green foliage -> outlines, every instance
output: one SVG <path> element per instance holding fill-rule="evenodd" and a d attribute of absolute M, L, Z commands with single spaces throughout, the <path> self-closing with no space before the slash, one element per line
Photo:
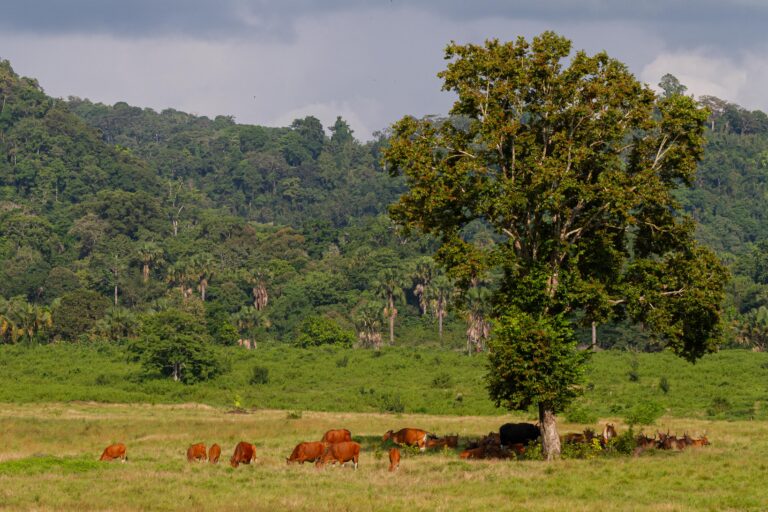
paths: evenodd
<path fill-rule="evenodd" d="M 666 376 L 662 376 L 659 381 L 659 388 L 664 394 L 668 394 L 668 393 L 670 389 L 670 385 L 668 380 Z"/>
<path fill-rule="evenodd" d="M 432 386 L 439 389 L 447 389 L 453 387 L 453 380 L 450 374 L 446 372 L 442 372 L 433 378 L 432 382 Z"/>
<path fill-rule="evenodd" d="M 194 316 L 178 310 L 170 309 L 155 314 L 147 315 L 143 320 L 139 339 L 131 344 L 132 351 L 142 360 L 142 365 L 148 377 L 159 376 L 170 377 L 174 380 L 189 384 L 210 379 L 223 371 L 225 366 L 211 346 L 209 338 L 204 328 Z"/>
<path fill-rule="evenodd" d="M 537 317 L 518 311 L 510 311 L 498 319 L 497 328 L 490 343 L 491 351 L 489 355 L 488 389 L 494 402 L 507 408 L 525 410 L 534 404 L 545 403 L 561 412 L 579 393 L 579 385 L 583 378 L 583 368 L 589 353 L 577 349 L 569 323 L 561 317 Z"/>
<path fill-rule="evenodd" d="M 262 366 L 253 366 L 252 373 L 249 382 L 252 385 L 256 385 L 267 384 L 269 381 L 269 368 Z"/>
<path fill-rule="evenodd" d="M 305 348 L 307 347 L 325 345 L 335 345 L 343 347 L 351 347 L 355 341 L 355 337 L 352 332 L 344 329 L 331 319 L 324 317 L 314 316 L 306 319 L 301 325 L 296 340 L 297 345 Z"/>
<path fill-rule="evenodd" d="M 53 312 L 53 326 L 55 336 L 66 341 L 73 341 L 93 327 L 106 313 L 111 304 L 103 295 L 91 290 L 76 290 L 63 294 L 60 302 Z"/>
<path fill-rule="evenodd" d="M 578 403 L 573 403 L 566 409 L 565 414 L 566 420 L 571 423 L 589 424 L 593 424 L 597 422 L 599 418 L 596 412 L 588 407 Z"/>

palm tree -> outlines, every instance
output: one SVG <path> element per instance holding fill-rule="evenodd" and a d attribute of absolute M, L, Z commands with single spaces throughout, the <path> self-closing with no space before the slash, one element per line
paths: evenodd
<path fill-rule="evenodd" d="M 135 315 L 130 309 L 115 307 L 107 311 L 104 317 L 94 324 L 93 333 L 113 341 L 134 337 L 138 331 L 139 326 L 139 322 Z"/>
<path fill-rule="evenodd" d="M 418 298 L 421 314 L 424 315 L 427 313 L 429 304 L 428 300 L 425 294 L 426 290 L 435 274 L 435 268 L 434 259 L 427 257 L 421 259 L 417 262 L 413 276 L 413 279 L 415 283 L 414 290 L 414 295 Z"/>
<path fill-rule="evenodd" d="M 188 264 L 180 261 L 168 267 L 166 280 L 169 284 L 178 285 L 180 290 L 182 301 L 186 301 L 188 296 L 187 291 L 187 282 L 189 279 L 188 268 Z"/>
<path fill-rule="evenodd" d="M 142 272 L 143 282 L 146 283 L 149 281 L 151 267 L 156 264 L 161 264 L 163 261 L 163 251 L 155 242 L 145 242 L 138 247 L 138 256 L 142 266 Z"/>
<path fill-rule="evenodd" d="M 251 286 L 253 297 L 253 305 L 255 309 L 260 311 L 266 308 L 269 300 L 269 294 L 267 288 L 267 283 L 272 278 L 271 271 L 264 269 L 258 269 L 250 271 L 245 271 L 243 278 Z"/>
<path fill-rule="evenodd" d="M 31 341 L 52 326 L 52 317 L 50 307 L 31 304 L 18 297 L 7 301 L 3 301 L 0 305 L 0 335 L 7 341 L 14 343 L 20 340 Z"/>
<path fill-rule="evenodd" d="M 432 310 L 434 315 L 438 320 L 438 329 L 440 341 L 442 340 L 443 332 L 443 323 L 444 319 L 447 314 L 447 309 L 455 293 L 455 287 L 452 281 L 442 274 L 433 279 L 431 283 L 426 289 L 425 295 Z"/>
<path fill-rule="evenodd" d="M 742 321 L 737 324 L 739 329 L 736 338 L 739 343 L 743 345 L 749 346 L 755 351 L 763 352 L 768 348 L 768 308 L 761 306 L 752 310 L 745 314 Z"/>
<path fill-rule="evenodd" d="M 396 301 L 404 301 L 405 297 L 403 289 L 406 286 L 401 274 L 396 269 L 385 269 L 380 279 L 375 286 L 379 296 L 385 300 L 385 306 L 383 310 L 384 315 L 388 318 L 389 324 L 389 334 L 390 344 L 394 344 L 394 324 L 398 311 L 395 306 Z"/>
<path fill-rule="evenodd" d="M 265 312 L 248 306 L 243 306 L 238 312 L 232 315 L 232 319 L 241 336 L 253 342 L 253 347 L 256 348 L 256 331 L 261 327 L 268 329 L 272 325 Z"/>
<path fill-rule="evenodd" d="M 490 312 L 490 301 L 491 293 L 487 288 L 473 287 L 468 290 L 465 296 L 463 310 L 465 319 L 467 323 L 467 353 L 471 354 L 473 350 L 480 353 L 484 348 L 484 341 L 490 337 L 491 324 L 487 319 Z"/>
<path fill-rule="evenodd" d="M 205 301 L 207 288 L 210 280 L 213 277 L 215 269 L 215 262 L 213 256 L 207 253 L 200 253 L 192 256 L 188 269 L 188 274 L 196 279 L 198 283 L 198 288 L 201 294 L 202 301 Z"/>
<path fill-rule="evenodd" d="M 355 319 L 355 323 L 359 341 L 363 347 L 372 347 L 380 351 L 382 340 L 381 330 L 382 324 L 382 316 L 379 307 L 371 303 L 367 303 L 358 310 Z"/>

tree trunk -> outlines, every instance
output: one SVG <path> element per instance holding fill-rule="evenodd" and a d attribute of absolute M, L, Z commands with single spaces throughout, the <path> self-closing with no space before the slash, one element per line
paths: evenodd
<path fill-rule="evenodd" d="M 443 323 L 444 311 L 439 311 L 438 314 L 438 322 L 439 338 L 442 343 L 443 333 Z"/>
<path fill-rule="evenodd" d="M 541 435 L 543 455 L 548 462 L 560 458 L 561 446 L 559 436 L 557 431 L 555 414 L 550 403 L 539 403 L 539 426 Z"/>
<path fill-rule="evenodd" d="M 597 337 L 596 322 L 593 321 L 591 325 L 592 331 L 592 338 L 591 349 L 594 353 L 597 347 Z"/>
<path fill-rule="evenodd" d="M 145 263 L 142 270 L 143 280 L 144 283 L 147 283 L 149 279 L 150 268 L 148 264 Z"/>
<path fill-rule="evenodd" d="M 116 284 L 114 287 L 114 306 L 117 307 L 118 303 L 118 287 Z"/>
<path fill-rule="evenodd" d="M 207 279 L 206 281 L 205 279 L 200 282 L 201 300 L 204 302 L 206 298 Z"/>
<path fill-rule="evenodd" d="M 390 314 L 389 318 L 389 322 L 390 346 L 394 345 L 394 327 L 395 315 L 391 314 Z"/>

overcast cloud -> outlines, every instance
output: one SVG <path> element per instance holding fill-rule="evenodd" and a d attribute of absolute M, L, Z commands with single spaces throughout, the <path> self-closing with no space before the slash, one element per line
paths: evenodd
<path fill-rule="evenodd" d="M 403 115 L 444 114 L 453 99 L 441 90 L 436 73 L 444 67 L 443 49 L 450 40 L 478 43 L 491 37 L 507 40 L 552 29 L 572 39 L 575 47 L 592 52 L 603 50 L 623 61 L 643 81 L 655 85 L 664 73 L 673 73 L 696 95 L 711 94 L 750 108 L 768 110 L 768 97 L 763 93 L 768 75 L 768 1 L 756 0 L 554 0 L 550 1 L 368 0 L 130 0 L 3 0 L 0 12 L 0 58 L 8 59 L 19 74 L 37 78 L 48 94 L 60 97 L 77 96 L 109 104 L 119 101 L 160 110 L 169 107 L 206 116 L 231 115 L 241 122 L 283 127 L 299 116 L 315 115 L 328 127 L 339 114 L 350 123 L 357 137 L 364 140 Z"/>

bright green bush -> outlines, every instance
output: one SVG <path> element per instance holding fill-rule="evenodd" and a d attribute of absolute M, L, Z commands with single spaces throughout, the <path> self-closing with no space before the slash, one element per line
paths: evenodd
<path fill-rule="evenodd" d="M 355 334 L 351 331 L 344 329 L 334 321 L 328 318 L 319 316 L 312 316 L 305 320 L 299 328 L 299 333 L 295 343 L 304 348 L 313 346 L 328 345 L 335 345 L 343 347 L 351 347 L 356 341 Z"/>

